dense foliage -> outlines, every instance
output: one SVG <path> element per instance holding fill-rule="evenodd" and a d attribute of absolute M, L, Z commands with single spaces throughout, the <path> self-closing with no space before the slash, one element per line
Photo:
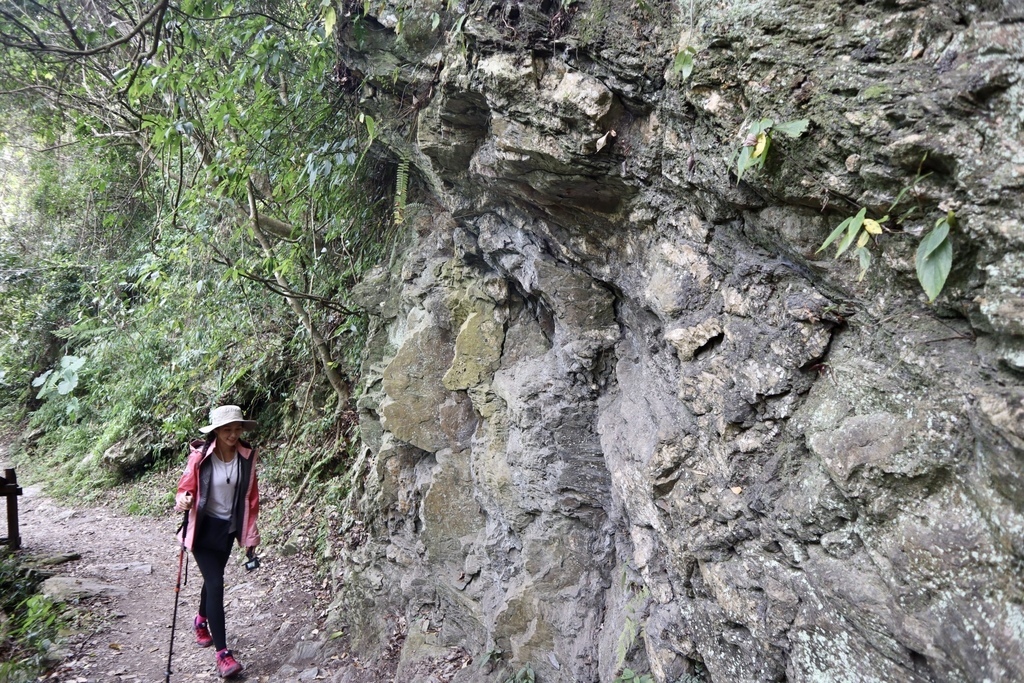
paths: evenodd
<path fill-rule="evenodd" d="M 0 319 L 6 322 L 0 344 L 0 402 L 9 420 L 29 416 L 40 461 L 72 476 L 60 478 L 67 490 L 92 491 L 180 453 L 181 441 L 195 431 L 212 403 L 235 402 L 279 425 L 312 400 L 326 420 L 315 423 L 338 439 L 334 417 L 348 410 L 365 322 L 347 304 L 347 290 L 383 253 L 390 216 L 385 199 L 387 164 L 378 160 L 350 98 L 333 84 L 332 8 L 319 2 L 160 0 L 130 6 L 114 2 L 53 4 L 21 0 L 0 0 Z"/>
<path fill-rule="evenodd" d="M 47 598 L 34 592 L 43 579 L 41 573 L 19 564 L 12 556 L 0 555 L 0 681 L 12 683 L 35 681 L 51 645 L 57 641 L 63 618 L 60 608 Z"/>

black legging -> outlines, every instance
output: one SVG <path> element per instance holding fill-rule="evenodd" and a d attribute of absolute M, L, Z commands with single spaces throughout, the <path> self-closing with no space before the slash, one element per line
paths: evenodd
<path fill-rule="evenodd" d="M 210 632 L 214 642 L 215 649 L 219 651 L 226 648 L 226 635 L 224 601 L 224 572 L 232 550 L 233 536 L 229 531 L 230 521 L 206 516 L 199 523 L 193 545 L 193 555 L 203 577 L 203 584 L 200 597 L 199 616 L 207 619 Z"/>

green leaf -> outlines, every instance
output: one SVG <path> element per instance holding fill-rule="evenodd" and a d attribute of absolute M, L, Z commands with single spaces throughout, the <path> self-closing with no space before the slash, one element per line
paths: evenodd
<path fill-rule="evenodd" d="M 73 372 L 76 372 L 84 366 L 87 358 L 70 355 L 66 355 L 61 360 L 61 365 L 62 369 L 69 370 Z"/>
<path fill-rule="evenodd" d="M 949 231 L 949 222 L 944 218 L 940 218 L 936 223 L 934 229 L 930 232 L 922 239 L 918 249 L 918 258 L 926 258 L 934 251 L 939 248 L 942 242 L 947 239 Z"/>
<path fill-rule="evenodd" d="M 674 74 L 681 75 L 682 80 L 687 80 L 692 73 L 694 64 L 694 57 L 696 53 L 695 48 L 688 46 L 679 52 L 674 59 L 672 70 Z"/>
<path fill-rule="evenodd" d="M 753 165 L 752 158 L 753 147 L 745 146 L 741 148 L 737 161 L 737 183 L 741 180 L 745 171 Z"/>
<path fill-rule="evenodd" d="M 851 220 L 847 229 L 847 233 L 838 246 L 836 255 L 836 259 L 843 254 L 851 245 L 859 232 L 866 214 L 866 208 L 862 208 Z"/>
<path fill-rule="evenodd" d="M 431 30 L 436 30 L 440 23 L 440 15 L 436 12 L 431 13 Z"/>
<path fill-rule="evenodd" d="M 860 264 L 861 270 L 857 279 L 858 282 L 862 281 L 866 273 L 870 266 L 872 257 L 868 249 L 864 247 L 859 247 L 853 252 L 857 255 Z"/>
<path fill-rule="evenodd" d="M 792 138 L 797 138 L 807 130 L 809 123 L 809 119 L 800 119 L 776 124 L 772 127 L 773 131 L 781 132 Z"/>
<path fill-rule="evenodd" d="M 324 13 L 324 31 L 326 36 L 330 36 L 332 33 L 337 20 L 336 12 L 333 6 L 329 6 Z"/>
<path fill-rule="evenodd" d="M 833 242 L 848 228 L 849 224 L 853 221 L 854 217 L 850 216 L 843 220 L 839 225 L 827 238 L 823 243 L 816 251 L 815 253 L 819 253 L 828 247 Z"/>
<path fill-rule="evenodd" d="M 61 382 L 59 382 L 56 388 L 58 394 L 63 396 L 72 392 L 78 384 L 78 375 L 72 375 L 74 376 L 64 378 Z"/>
<path fill-rule="evenodd" d="M 916 256 L 916 270 L 918 279 L 927 295 L 930 303 L 938 297 L 942 290 L 951 269 L 953 252 L 952 245 L 948 237 L 949 224 L 943 218 L 939 225 L 923 239 L 918 248 Z"/>

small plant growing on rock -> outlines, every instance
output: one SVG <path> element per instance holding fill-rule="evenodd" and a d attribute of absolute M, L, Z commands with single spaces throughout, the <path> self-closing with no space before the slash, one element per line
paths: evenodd
<path fill-rule="evenodd" d="M 918 279 L 929 298 L 929 303 L 933 302 L 941 292 L 951 269 L 952 261 L 952 244 L 948 238 L 949 230 L 956 225 L 956 218 L 953 211 L 948 211 L 947 215 L 937 220 L 933 228 L 920 242 L 915 257 L 916 272 Z"/>
<path fill-rule="evenodd" d="M 828 237 L 816 253 L 820 252 L 842 236 L 837 248 L 835 258 L 839 258 L 842 254 L 846 252 L 856 238 L 857 248 L 853 253 L 858 257 L 861 268 L 858 281 L 862 280 L 871 262 L 871 255 L 866 246 L 872 235 L 880 235 L 882 231 L 881 223 L 885 222 L 889 219 L 888 214 L 878 221 L 866 217 L 867 208 L 861 208 L 857 214 L 846 218 Z"/>
<path fill-rule="evenodd" d="M 915 257 L 915 264 L 917 277 L 931 304 L 939 296 L 951 269 L 952 261 L 952 245 L 948 237 L 950 229 L 956 225 L 956 217 L 954 211 L 948 211 L 946 215 L 936 220 L 933 229 L 921 239 Z M 888 214 L 877 220 L 866 217 L 867 209 L 862 207 L 858 213 L 843 220 L 815 253 L 821 252 L 839 239 L 835 258 L 842 256 L 856 240 L 856 248 L 853 253 L 858 258 L 861 270 L 857 280 L 861 281 L 870 266 L 872 257 L 867 247 L 871 237 L 882 234 L 884 225 L 889 219 Z"/>
<path fill-rule="evenodd" d="M 526 664 L 503 682 L 504 683 L 535 683 L 535 674 L 532 668 L 529 664 Z"/>
<path fill-rule="evenodd" d="M 737 182 L 741 180 L 745 172 L 751 169 L 759 169 L 764 166 L 775 134 L 780 133 L 784 134 L 791 138 L 799 138 L 806 130 L 809 124 L 809 119 L 801 119 L 778 123 L 770 118 L 764 118 L 748 124 L 743 144 L 734 156 L 736 166 Z"/>
<path fill-rule="evenodd" d="M 696 48 L 688 45 L 680 50 L 677 54 L 673 62 L 672 73 L 681 77 L 682 81 L 686 81 L 692 73 L 694 66 L 694 59 L 698 52 Z"/>
<path fill-rule="evenodd" d="M 614 680 L 613 683 L 655 683 L 652 674 L 640 674 L 626 667 Z"/>
<path fill-rule="evenodd" d="M 815 253 L 821 252 L 839 239 L 835 257 L 839 258 L 856 241 L 856 248 L 852 253 L 857 256 L 861 267 L 858 281 L 862 280 L 871 264 L 872 257 L 867 247 L 871 238 L 882 234 L 884 225 L 890 221 L 890 216 L 913 188 L 931 174 L 921 172 L 927 157 L 927 153 L 921 160 L 915 177 L 911 183 L 901 189 L 884 216 L 876 220 L 867 217 L 867 208 L 861 208 L 858 213 L 843 220 Z M 952 261 L 952 245 L 948 237 L 950 229 L 956 227 L 956 214 L 950 210 L 935 222 L 933 229 L 922 238 L 915 255 L 915 264 L 917 277 L 931 304 L 939 296 L 951 269 Z M 920 206 L 912 206 L 893 220 L 896 225 L 901 225 L 913 214 L 919 210 Z"/>

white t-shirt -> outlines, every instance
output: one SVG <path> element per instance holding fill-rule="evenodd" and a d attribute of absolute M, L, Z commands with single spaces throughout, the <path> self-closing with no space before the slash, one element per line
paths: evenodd
<path fill-rule="evenodd" d="M 242 472 L 237 452 L 231 461 L 224 462 L 215 454 L 211 454 L 212 471 L 211 488 L 206 508 L 208 515 L 224 520 L 231 520 L 236 490 Z"/>

